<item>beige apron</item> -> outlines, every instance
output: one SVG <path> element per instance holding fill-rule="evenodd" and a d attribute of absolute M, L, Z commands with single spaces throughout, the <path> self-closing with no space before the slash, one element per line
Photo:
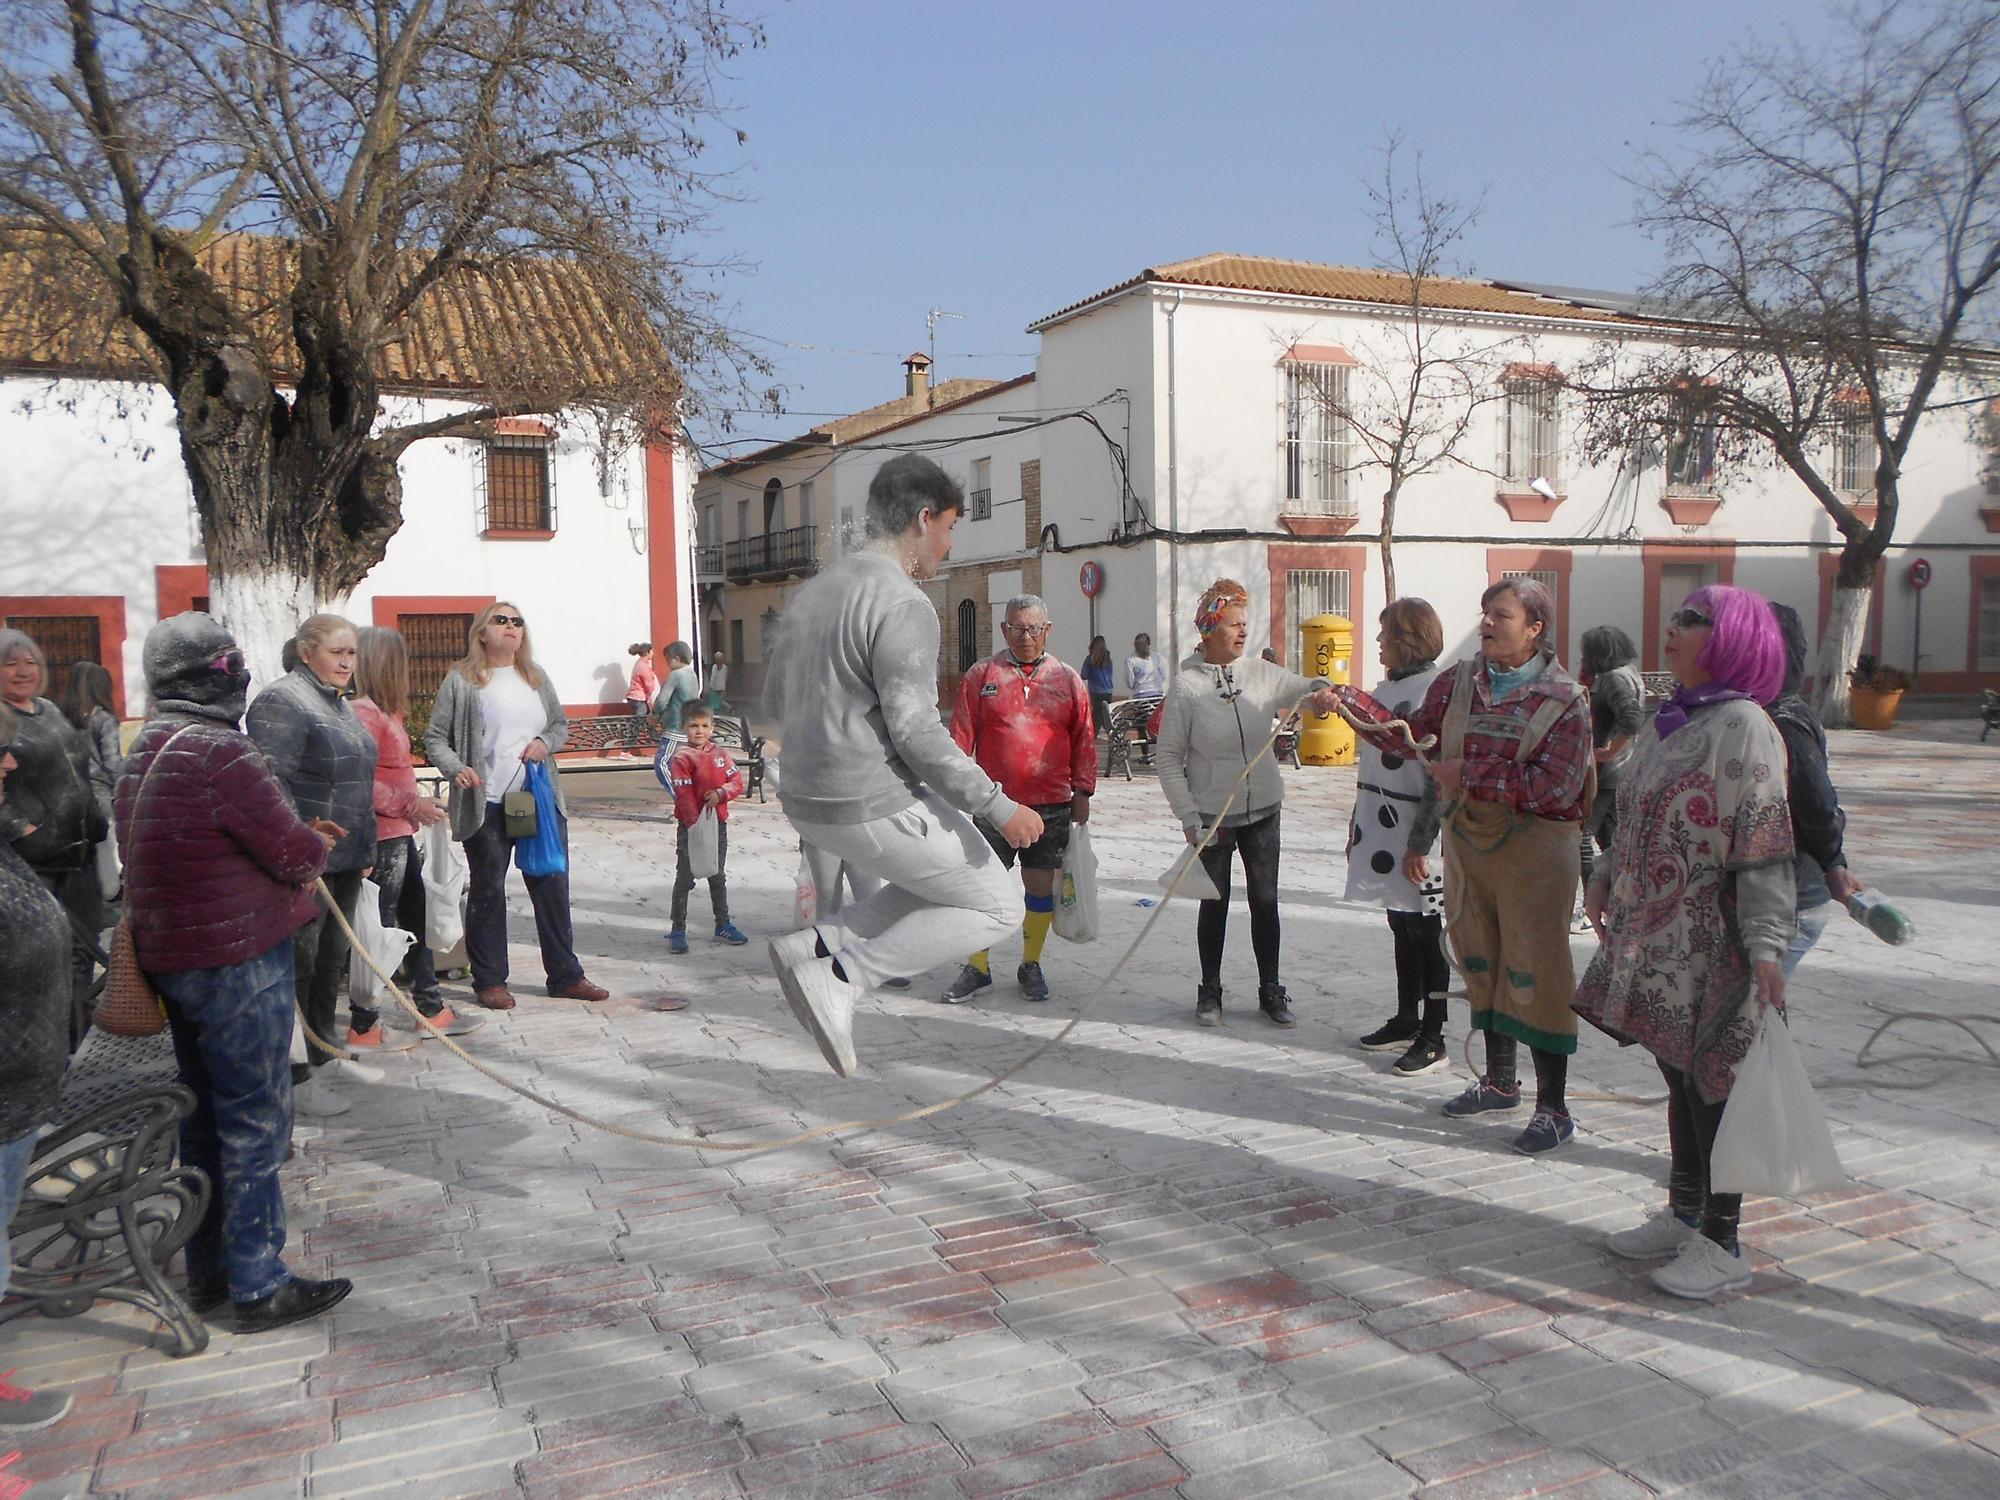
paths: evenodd
<path fill-rule="evenodd" d="M 1567 1054 L 1577 1050 L 1577 1015 L 1569 1008 L 1576 982 L 1570 943 L 1569 924 L 1579 878 L 1578 827 L 1460 794 L 1444 815 L 1448 836 L 1444 850 L 1446 926 L 1466 986 L 1473 1028 L 1515 1037 L 1544 1052 Z M 1461 662 L 1440 734 L 1439 759 L 1461 759 L 1472 702 L 1474 662 Z M 1522 728 L 1515 759 L 1526 764 L 1568 707 L 1552 699 L 1543 703 Z M 1595 788 L 1586 784 L 1585 807 Z"/>

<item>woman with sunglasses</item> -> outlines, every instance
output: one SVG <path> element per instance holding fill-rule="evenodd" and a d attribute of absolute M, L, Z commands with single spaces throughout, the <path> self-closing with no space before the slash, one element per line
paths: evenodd
<path fill-rule="evenodd" d="M 90 743 L 44 693 L 49 675 L 43 651 L 24 631 L 0 628 L 0 697 L 16 717 L 12 751 L 17 764 L 8 801 L 0 807 L 0 832 L 64 907 L 72 926 L 71 972 L 73 989 L 79 997 L 86 992 L 93 960 L 83 935 L 96 939 L 103 926 L 103 894 L 95 866 L 95 846 L 108 832 L 107 818 L 92 792 Z M 85 1017 L 77 1010 L 71 1025 L 79 1034 Z"/>
<path fill-rule="evenodd" d="M 1442 1109 L 1452 1118 L 1519 1109 L 1518 1044 L 1528 1043 L 1536 1077 L 1534 1114 L 1512 1145 L 1525 1155 L 1559 1148 L 1576 1133 L 1566 1096 L 1567 1062 L 1578 1046 L 1569 922 L 1577 884 L 1580 829 L 1591 796 L 1592 736 L 1587 695 L 1557 661 L 1549 642 L 1555 627 L 1554 600 L 1541 582 L 1521 576 L 1496 583 L 1481 596 L 1480 654 L 1438 675 L 1408 725 L 1415 738 L 1438 737 L 1427 768 L 1443 800 L 1446 928 L 1465 980 L 1472 1028 L 1485 1033 L 1485 1073 Z M 1381 727 L 1396 716 L 1366 693 L 1344 685 L 1336 689 L 1366 743 L 1393 754 L 1410 753 L 1401 731 Z"/>
<path fill-rule="evenodd" d="M 180 1127 L 181 1160 L 206 1172 L 215 1187 L 206 1215 L 186 1247 L 189 1305 L 202 1314 L 232 1303 L 238 1333 L 275 1329 L 329 1309 L 352 1289 L 349 1281 L 294 1278 L 279 1258 L 287 1235 L 278 1173 L 289 1147 L 294 1111 L 289 1056 L 296 1006 L 292 937 L 318 910 L 310 888 L 340 836 L 330 821 L 303 822 L 265 755 L 238 729 L 251 677 L 231 635 L 205 613 L 188 612 L 159 623 L 146 637 L 143 662 L 153 712 L 131 749 L 113 800 L 137 961 L 162 995 L 182 1082 L 196 1096 L 196 1110 Z"/>
<path fill-rule="evenodd" d="M 440 684 L 423 742 L 429 761 L 451 781 L 448 806 L 452 837 L 464 846 L 469 874 L 466 940 L 476 1003 L 496 1011 L 515 1008 L 516 1000 L 509 987 L 505 888 L 515 840 L 505 831 L 504 795 L 523 788 L 529 763 L 542 763 L 549 773 L 557 809 L 557 834 L 567 849 L 566 818 L 559 775 L 551 755 L 568 740 L 567 718 L 553 685 L 534 663 L 527 623 L 518 606 L 498 600 L 481 611 L 469 632 L 468 651 Z M 574 951 L 569 880 L 566 873 L 522 876 L 529 892 L 549 996 L 600 1002 L 610 993 L 589 981 Z"/>
<path fill-rule="evenodd" d="M 1277 897 L 1283 784 L 1269 741 L 1273 724 L 1310 695 L 1316 712 L 1332 711 L 1330 685 L 1257 658 L 1246 659 L 1248 594 L 1241 584 L 1228 578 L 1215 581 L 1200 599 L 1194 618 L 1201 645 L 1167 691 L 1157 746 L 1160 786 L 1190 845 L 1199 845 L 1205 830 L 1220 823 L 1200 860 L 1221 899 L 1201 901 L 1196 925 L 1200 975 L 1195 1019 L 1199 1026 L 1222 1024 L 1221 968 L 1227 928 L 1232 856 L 1241 853 L 1250 908 L 1251 940 L 1259 975 L 1259 1006 L 1267 1020 L 1283 1028 L 1296 1024 L 1280 974 L 1281 928 Z M 1232 804 L 1229 799 L 1240 777 L 1245 783 Z"/>
<path fill-rule="evenodd" d="M 324 880 L 342 914 L 352 923 L 366 871 L 373 866 L 376 836 L 373 790 L 377 755 L 376 742 L 348 703 L 358 649 L 356 628 L 340 615 L 315 614 L 300 626 L 295 638 L 299 664 L 251 701 L 245 727 L 291 793 L 300 815 L 337 830 L 337 840 L 327 859 Z M 380 1070 L 325 1050 L 320 1041 L 337 1044 L 336 1016 L 347 982 L 352 947 L 342 927 L 322 904 L 293 940 L 299 1002 L 307 1032 L 308 1063 L 293 1067 L 297 1112 L 311 1119 L 345 1114 L 352 1105 L 328 1091 L 328 1081 L 381 1082 Z"/>
<path fill-rule="evenodd" d="M 1584 907 L 1602 942 L 1575 995 L 1575 1010 L 1623 1044 L 1637 1043 L 1653 1054 L 1667 1083 L 1670 1168 L 1667 1205 L 1646 1222 L 1608 1236 L 1608 1249 L 1629 1259 L 1675 1257 L 1652 1274 L 1655 1285 L 1677 1296 L 1703 1300 L 1749 1284 L 1751 1272 L 1737 1242 L 1741 1196 L 1710 1191 L 1708 1164 L 1736 1068 L 1749 1050 L 1764 1005 L 1783 1013 L 1783 962 L 1794 930 L 1794 845 L 1783 738 L 1765 710 L 1785 685 L 1786 651 L 1778 622 L 1766 600 L 1745 590 L 1715 585 L 1696 591 L 1672 617 L 1665 638 L 1665 661 L 1679 685 L 1641 735 L 1621 783 L 1613 842 L 1595 864 Z"/>

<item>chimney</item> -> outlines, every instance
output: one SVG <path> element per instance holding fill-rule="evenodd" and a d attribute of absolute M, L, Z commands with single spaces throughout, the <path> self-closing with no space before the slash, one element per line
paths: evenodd
<path fill-rule="evenodd" d="M 931 359 L 920 351 L 908 357 L 903 363 L 906 374 L 906 397 L 928 396 L 931 389 Z"/>

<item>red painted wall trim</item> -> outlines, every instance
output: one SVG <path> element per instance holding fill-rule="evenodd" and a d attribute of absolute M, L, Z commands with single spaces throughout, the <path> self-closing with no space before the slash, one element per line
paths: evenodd
<path fill-rule="evenodd" d="M 2000 580 L 2000 555 L 1974 555 L 1969 558 L 1970 586 L 1968 597 L 1968 647 L 1965 665 L 1967 673 L 1977 679 L 1974 686 L 1987 686 L 2000 676 L 2000 672 L 1991 671 L 1981 672 L 1978 656 L 1980 589 L 1986 579 Z M 1921 686 L 1928 690 L 1944 674 L 1924 673 L 1920 679 Z"/>
<path fill-rule="evenodd" d="M 470 613 L 476 616 L 489 605 L 497 602 L 497 595 L 487 594 L 472 596 L 404 596 L 378 595 L 371 601 L 372 623 L 381 628 L 399 628 L 399 618 L 403 615 L 448 614 Z"/>
<path fill-rule="evenodd" d="M 1839 551 L 1828 551 L 1817 554 L 1819 583 L 1817 625 L 1813 643 L 1815 665 L 1819 645 L 1825 634 L 1833 600 L 1840 560 Z M 1885 571 L 1883 563 L 1878 560 L 1875 569 L 1863 650 L 1880 657 L 1883 628 Z"/>
<path fill-rule="evenodd" d="M 0 617 L 91 616 L 98 622 L 100 654 L 112 680 L 114 702 L 121 717 L 126 716 L 126 693 L 124 659 L 126 635 L 126 600 L 121 596 L 0 596 Z"/>
<path fill-rule="evenodd" d="M 208 596 L 211 592 L 207 570 L 204 564 L 156 565 L 156 580 L 157 618 L 163 620 L 192 609 L 197 598 Z"/>
<path fill-rule="evenodd" d="M 674 484 L 674 452 L 669 436 L 659 432 L 644 446 L 647 520 L 650 640 L 656 645 L 656 661 L 666 645 L 677 638 L 681 587 L 682 529 L 677 525 Z M 703 641 L 697 651 L 697 659 L 706 660 L 716 643 Z"/>
<path fill-rule="evenodd" d="M 1292 570 L 1325 570 L 1344 569 L 1350 573 L 1350 609 L 1357 639 L 1352 660 L 1357 664 L 1365 657 L 1365 642 L 1372 641 L 1372 616 L 1367 614 L 1365 594 L 1369 550 L 1368 546 L 1294 543 L 1269 545 L 1267 552 L 1270 644 L 1282 664 L 1287 661 L 1290 630 L 1286 615 L 1286 575 Z M 1358 666 L 1350 666 L 1350 673 L 1358 672 Z"/>
<path fill-rule="evenodd" d="M 1736 553 L 1734 546 L 1698 546 L 1667 542 L 1645 542 L 1641 551 L 1643 574 L 1641 629 L 1644 637 L 1640 642 L 1642 671 L 1662 671 L 1663 638 L 1659 626 L 1664 567 L 1671 563 L 1686 562 L 1716 565 L 1720 584 L 1732 584 Z"/>
<path fill-rule="evenodd" d="M 1570 608 L 1570 582 L 1573 554 L 1569 549 L 1533 548 L 1488 548 L 1486 553 L 1488 586 L 1498 583 L 1505 572 L 1548 571 L 1557 576 L 1555 631 L 1551 642 L 1558 659 L 1568 666 L 1572 661 L 1566 644 L 1571 633 Z"/>

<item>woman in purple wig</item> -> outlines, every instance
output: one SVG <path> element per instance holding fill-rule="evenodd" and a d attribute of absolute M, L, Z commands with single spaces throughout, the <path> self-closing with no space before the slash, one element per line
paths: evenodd
<path fill-rule="evenodd" d="M 1603 943 L 1571 1002 L 1575 1011 L 1624 1044 L 1639 1043 L 1655 1056 L 1667 1083 L 1671 1159 L 1668 1206 L 1643 1224 L 1608 1237 L 1610 1250 L 1632 1259 L 1675 1257 L 1652 1274 L 1656 1286 L 1676 1295 L 1704 1300 L 1748 1284 L 1751 1271 L 1736 1241 L 1741 1196 L 1709 1191 L 1708 1164 L 1735 1070 L 1751 1045 L 1762 1006 L 1783 1004 L 1782 962 L 1794 927 L 1793 843 L 1783 741 L 1764 708 L 1782 691 L 1787 664 L 1783 636 L 1768 601 L 1747 591 L 1715 585 L 1695 592 L 1669 620 L 1664 657 L 1679 686 L 1641 735 L 1620 785 L 1613 844 L 1595 864 L 1584 907 Z"/>

